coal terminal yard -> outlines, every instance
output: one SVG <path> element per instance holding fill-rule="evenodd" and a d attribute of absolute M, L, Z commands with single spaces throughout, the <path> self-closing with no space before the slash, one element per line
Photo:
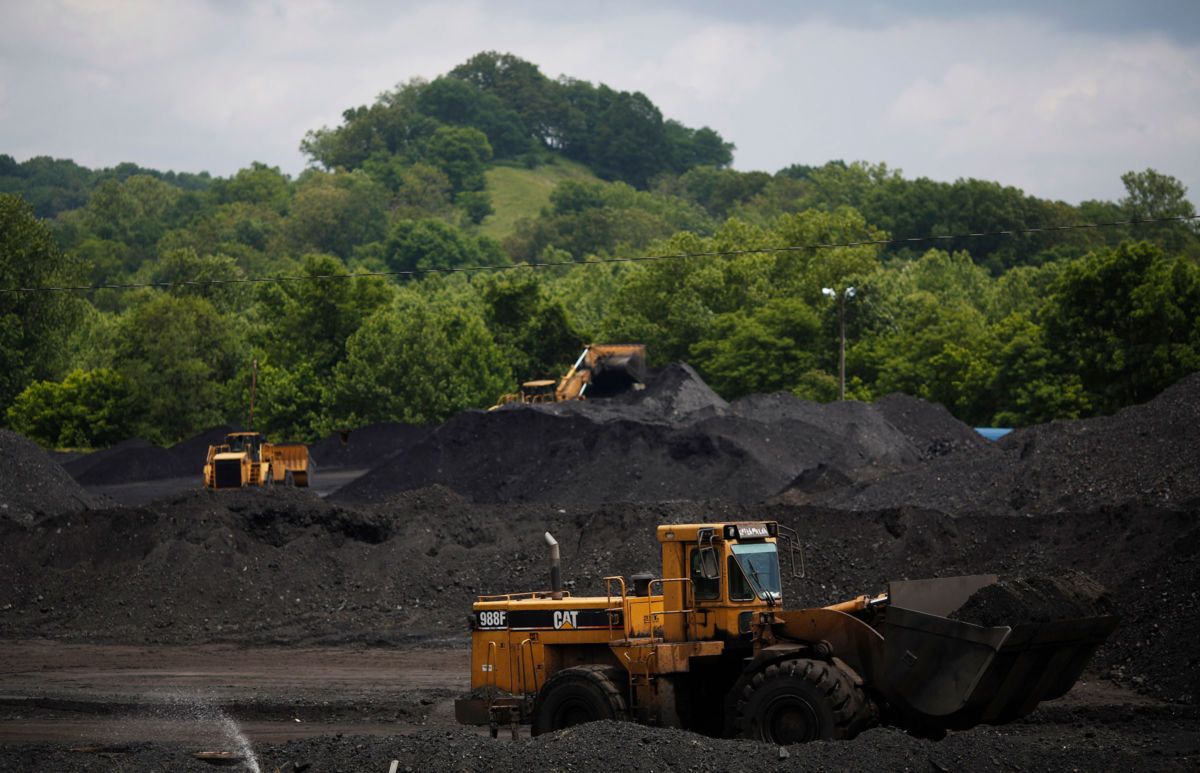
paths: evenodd
<path fill-rule="evenodd" d="M 135 440 L 87 455 L 49 454 L 25 438 L 0 429 L 0 770 L 131 770 L 390 771 L 461 770 L 781 771 L 786 770 L 1039 771 L 1196 770 L 1200 755 L 1197 555 L 1200 551 L 1200 373 L 1182 380 L 1149 402 L 1106 417 L 1025 427 L 990 442 L 937 405 L 897 394 L 872 403 L 815 404 L 782 393 L 722 401 L 684 364 L 655 373 L 644 390 L 607 399 L 465 412 L 438 426 L 372 425 L 309 446 L 315 467 L 311 488 L 259 487 L 217 492 L 200 484 L 205 449 L 235 427 L 220 427 L 166 449 Z M 784 604 L 790 608 L 820 606 L 883 590 L 887 581 L 991 572 L 1005 579 L 996 595 L 961 613 L 981 620 L 1054 602 L 1044 577 L 1065 578 L 1120 620 L 1073 690 L 1014 723 L 953 732 L 936 742 L 878 726 L 849 741 L 820 741 L 783 747 L 629 723 L 598 722 L 532 737 L 524 725 L 516 738 L 455 722 L 453 701 L 470 690 L 468 614 L 477 595 L 543 589 L 549 584 L 542 534 L 552 532 L 561 546 L 563 579 L 575 595 L 604 594 L 603 577 L 656 571 L 658 524 L 775 520 L 798 533 L 804 577 L 784 577 Z"/>

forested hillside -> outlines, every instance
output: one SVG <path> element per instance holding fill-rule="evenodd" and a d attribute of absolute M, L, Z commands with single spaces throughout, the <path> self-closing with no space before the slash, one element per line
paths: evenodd
<path fill-rule="evenodd" d="M 433 81 L 409 80 L 298 140 L 312 163 L 297 179 L 255 161 L 228 178 L 147 170 L 132 164 L 92 171 L 67 160 L 0 158 L 0 422 L 51 447 L 97 447 L 136 436 L 167 444 L 219 423 L 248 424 L 252 365 L 258 372 L 254 425 L 276 439 L 313 440 L 335 428 L 381 421 L 437 422 L 465 408 L 485 408 L 524 379 L 558 376 L 589 340 L 645 342 L 653 365 L 686 359 L 724 398 L 782 389 L 822 402 L 837 398 L 840 313 L 844 307 L 847 398 L 870 400 L 896 390 L 939 402 L 967 423 L 1004 426 L 1103 414 L 1146 399 L 1200 366 L 1200 234 L 1184 187 L 1167 173 L 1146 169 L 1122 176 L 1127 195 L 1118 201 L 1048 202 L 994 181 L 910 179 L 880 162 L 798 164 L 772 173 L 731 170 L 733 145 L 708 127 L 692 128 L 664 117 L 647 96 L 571 78 L 548 79 L 533 62 L 485 51 Z M 1171 222 L 1067 228 L 1161 218 Z M 690 257 L 648 261 L 612 260 L 666 255 Z"/>

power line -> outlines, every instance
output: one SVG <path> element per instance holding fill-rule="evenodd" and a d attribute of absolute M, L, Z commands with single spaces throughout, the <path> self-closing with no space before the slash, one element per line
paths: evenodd
<path fill-rule="evenodd" d="M 320 275 L 201 280 L 185 280 L 162 282 L 53 287 L 0 289 L 0 294 L 46 292 L 85 291 L 114 289 L 166 288 L 184 286 L 198 286 L 343 279 L 384 276 L 416 277 L 421 275 L 549 268 L 572 266 L 671 260 L 710 257 L 732 257 L 749 254 L 763 254 L 849 247 L 906 245 L 928 242 L 996 236 L 1006 236 L 1175 222 L 1185 222 L 1200 219 L 1200 215 L 1182 216 L 1057 226 L 1051 226 L 942 235 L 834 243 L 818 243 L 796 246 L 626 257 L 574 261 L 542 262 L 485 266 L 436 268 Z"/>

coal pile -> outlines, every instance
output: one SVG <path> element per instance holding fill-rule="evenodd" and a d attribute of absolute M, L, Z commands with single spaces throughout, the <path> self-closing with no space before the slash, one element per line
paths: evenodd
<path fill-rule="evenodd" d="M 1193 508 L 1200 504 L 1200 373 L 1186 377 L 1146 404 L 1129 407 L 1111 416 L 1075 421 L 1060 421 L 1018 429 L 992 444 L 977 446 L 966 453 L 951 454 L 877 481 L 858 482 L 815 497 L 804 493 L 784 492 L 779 501 L 806 501 L 841 509 L 866 511 L 903 504 L 953 514 L 976 512 L 997 515 L 1034 515 L 1125 505 Z"/>
<path fill-rule="evenodd" d="M 141 439 L 132 439 L 86 454 L 63 455 L 60 464 L 76 481 L 85 486 L 109 486 L 156 480 L 191 477 L 198 480 L 210 446 L 221 444 L 229 433 L 244 431 L 238 425 L 218 425 L 165 449 Z M 432 431 L 433 427 L 398 423 L 381 423 L 335 432 L 309 447 L 310 469 L 339 468 L 367 469 L 376 466 L 421 440 Z"/>
<path fill-rule="evenodd" d="M 11 520 L 29 522 L 45 516 L 76 512 L 104 505 L 104 500 L 89 493 L 72 479 L 63 468 L 34 442 L 8 430 L 0 429 L 0 522 Z"/>
<path fill-rule="evenodd" d="M 320 468 L 370 468 L 378 465 L 422 440 L 434 430 L 433 426 L 386 422 L 358 428 L 335 431 L 325 438 L 309 447 L 310 458 Z"/>
<path fill-rule="evenodd" d="M 157 479 L 193 476 L 199 480 L 209 446 L 222 443 L 227 434 L 242 431 L 236 425 L 220 425 L 165 449 L 141 439 L 126 440 L 106 449 L 102 449 L 64 463 L 63 468 L 79 483 L 85 485 L 110 485 Z"/>
<path fill-rule="evenodd" d="M 676 364 L 655 375 L 646 389 L 611 399 L 578 401 L 547 405 L 513 405 L 492 412 L 470 411 L 459 414 L 421 440 L 334 494 L 335 499 L 350 502 L 378 502 L 399 491 L 443 484 L 477 503 L 530 502 L 583 505 L 611 502 L 723 499 L 744 503 L 759 502 L 806 476 L 827 475 L 844 482 L 913 466 L 932 455 L 983 446 L 986 442 L 939 407 L 897 397 L 877 405 L 848 402 L 820 405 L 783 393 L 747 397 L 729 404 L 712 392 L 687 364 Z M 888 420 L 895 417 L 908 431 Z"/>

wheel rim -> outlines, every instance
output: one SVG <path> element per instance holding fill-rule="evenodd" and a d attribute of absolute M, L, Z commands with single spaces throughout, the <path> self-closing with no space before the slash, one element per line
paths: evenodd
<path fill-rule="evenodd" d="M 788 745 L 820 739 L 820 720 L 815 708 L 807 702 L 792 696 L 781 696 L 776 698 L 765 707 L 760 728 L 762 740 L 780 745 Z"/>
<path fill-rule="evenodd" d="M 561 729 L 585 723 L 599 719 L 591 708 L 584 700 L 567 700 L 558 709 L 555 725 L 555 729 Z"/>

